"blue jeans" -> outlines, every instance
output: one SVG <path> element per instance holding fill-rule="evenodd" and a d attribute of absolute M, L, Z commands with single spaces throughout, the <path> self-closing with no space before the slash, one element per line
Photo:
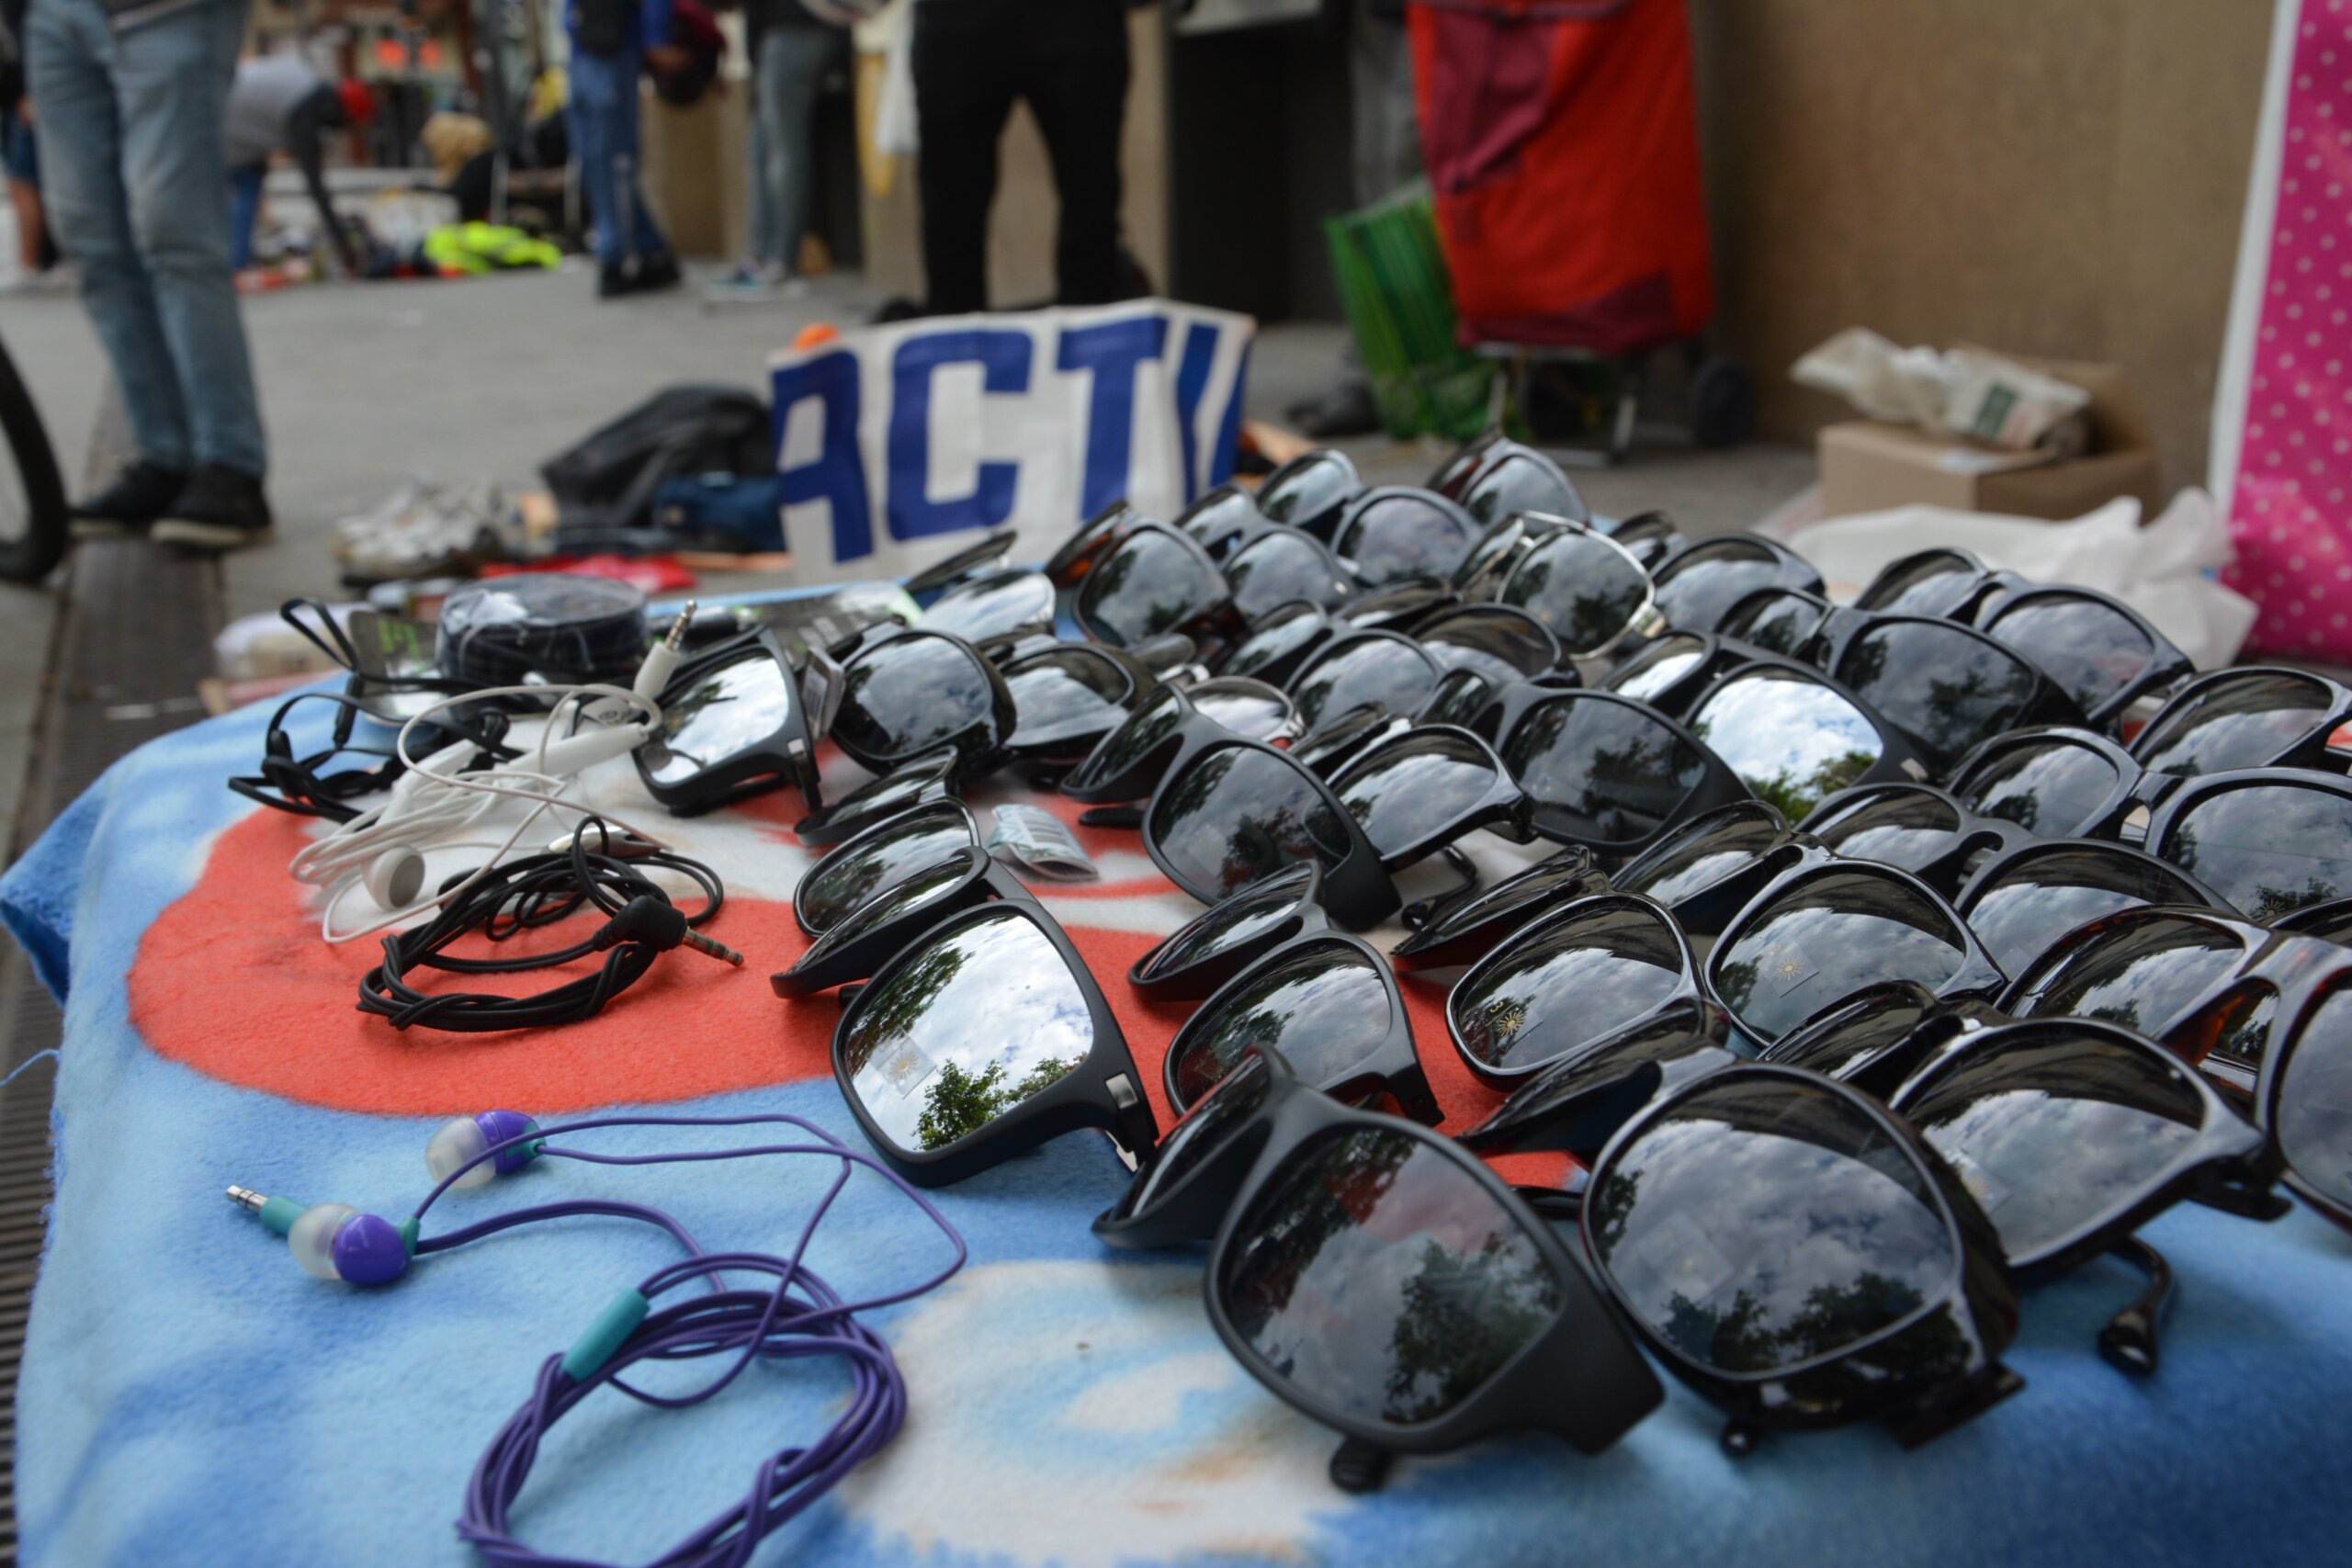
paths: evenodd
<path fill-rule="evenodd" d="M 772 25 L 762 37 L 754 64 L 754 100 L 750 140 L 750 254 L 753 259 L 779 264 L 786 273 L 796 270 L 801 236 L 807 229 L 815 157 L 815 118 L 823 78 L 847 36 L 836 28 Z"/>
<path fill-rule="evenodd" d="M 267 170 L 266 164 L 255 164 L 231 170 L 231 265 L 232 271 L 243 271 L 251 265 L 253 234 L 257 222 Z"/>
<path fill-rule="evenodd" d="M 40 0 L 30 7 L 25 39 L 30 91 L 41 115 L 46 214 L 62 250 L 79 268 L 83 301 L 119 383 L 140 456 L 172 469 L 215 463 L 257 478 L 265 472 L 266 456 L 249 353 L 230 268 L 230 212 L 222 119 L 245 19 L 244 0 L 204 0 L 115 36 L 97 0 Z"/>
<path fill-rule="evenodd" d="M 639 55 L 633 48 L 607 55 L 576 51 L 571 61 L 569 112 L 572 149 L 595 223 L 595 249 L 601 263 L 617 267 L 632 254 L 641 257 L 665 254 L 669 245 L 643 203 L 638 181 Z"/>

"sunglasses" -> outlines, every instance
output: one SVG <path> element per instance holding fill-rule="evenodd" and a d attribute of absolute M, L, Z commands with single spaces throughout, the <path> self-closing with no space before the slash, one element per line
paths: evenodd
<path fill-rule="evenodd" d="M 1792 822 L 1804 819 L 1826 795 L 1860 784 L 1925 781 L 1929 772 L 1927 762 L 1905 735 L 1851 690 L 1814 669 L 1760 652 L 1744 667 L 1718 679 L 1690 705 L 1686 721 L 1690 734 L 1711 750 L 1753 795 L 1772 805 Z"/>
<path fill-rule="evenodd" d="M 1263 480 L 1254 497 L 1257 510 L 1269 521 L 1299 528 L 1329 542 L 1347 504 L 1366 489 L 1352 462 L 1341 452 L 1327 448 L 1309 451 L 1278 467 Z"/>
<path fill-rule="evenodd" d="M 2289 1187 L 2339 1224 L 2352 1225 L 2352 952 L 2318 937 L 2274 933 L 2242 920 L 2194 910 L 2154 907 L 2125 910 L 2075 930 L 2039 959 L 2010 988 L 2002 1006 L 2019 1016 L 2083 1016 L 2123 1024 L 2167 1046 L 2250 1111 L 2254 1122 L 2277 1145 Z"/>
<path fill-rule="evenodd" d="M 1000 866 L 986 848 L 974 842 L 953 849 L 944 858 L 886 885 L 830 924 L 789 969 L 771 975 L 772 989 L 788 999 L 854 984 L 870 978 L 924 930 L 953 912 L 993 900 L 1032 897 L 1010 872 Z"/>
<path fill-rule="evenodd" d="M 1521 789 L 1493 748 L 1480 737 L 1457 726 L 1419 725 L 1376 742 L 1330 776 L 1330 792 L 1373 845 L 1385 870 L 1394 872 L 1419 862 L 1474 830 L 1486 827 L 1516 842 L 1531 842 L 1537 802 Z"/>
<path fill-rule="evenodd" d="M 1390 629 L 1352 629 L 1326 642 L 1299 666 L 1286 684 L 1310 728 L 1368 705 L 1398 715 L 1414 713 L 1430 698 L 1440 681 L 1452 671 L 1469 670 L 1492 681 L 1507 681 L 1552 671 L 1562 647 L 1543 624 L 1521 611 L 1502 606 L 1449 606 L 1418 623 L 1411 636 Z"/>
<path fill-rule="evenodd" d="M 1464 446 L 1431 476 L 1425 488 L 1459 504 L 1484 526 L 1513 513 L 1531 512 L 1589 521 L 1589 511 L 1574 483 L 1553 458 L 1496 430 Z"/>
<path fill-rule="evenodd" d="M 2106 594 L 2077 587 L 2019 585 L 1996 590 L 1977 611 L 1974 622 L 1986 635 L 2027 658 L 2069 695 L 2095 728 L 2117 724 L 2140 699 L 2167 690 L 2192 673 L 2191 660 L 2135 610 Z"/>
<path fill-rule="evenodd" d="M 1729 1021 L 1719 1009 L 1697 998 L 1672 1002 L 1620 1029 L 1595 1034 L 1517 1083 L 1500 1107 L 1457 1139 L 1464 1146 L 1484 1156 L 1544 1151 L 1565 1152 L 1588 1168 L 1634 1115 L 1685 1082 L 1743 1060 L 1725 1047 Z"/>
<path fill-rule="evenodd" d="M 1545 912 L 1568 902 L 1611 890 L 1611 881 L 1588 849 L 1574 845 L 1490 886 L 1465 888 L 1408 907 L 1403 913 L 1409 934 L 1389 953 L 1393 966 L 1407 973 L 1470 964 Z"/>
<path fill-rule="evenodd" d="M 918 757 L 877 776 L 797 822 L 791 831 L 802 844 L 813 847 L 831 847 L 872 826 L 922 806 L 952 797 L 959 755 L 951 747 Z"/>
<path fill-rule="evenodd" d="M 1421 580 L 1447 581 L 1479 539 L 1484 526 L 1458 504 L 1430 491 L 1414 487 L 1383 486 L 1364 491 L 1345 504 L 1331 537 L 1332 552 L 1359 582 L 1374 589 Z"/>
<path fill-rule="evenodd" d="M 1340 926 L 1363 930 L 1394 914 L 1401 902 L 1375 846 L 1326 783 L 1292 756 L 1262 742 L 1199 734 L 1173 758 L 1142 813 L 1141 830 L 1146 852 L 1177 886 L 1204 904 L 1213 904 L 1274 872 L 1312 861 L 1325 877 L 1326 905 Z"/>
<path fill-rule="evenodd" d="M 1883 1101 L 1891 1101 L 1901 1089 L 1963 1040 L 1985 1029 L 2014 1021 L 1992 1004 L 1973 996 L 1946 1000 L 1915 981 L 1902 980 L 1870 985 L 1811 1018 L 1759 1054 L 1758 1060 L 1808 1071 L 1857 1087 Z"/>
<path fill-rule="evenodd" d="M 1060 793 L 1085 803 L 1113 803 L 1148 798 L 1172 759 L 1203 738 L 1224 734 L 1272 742 L 1298 736 L 1304 724 L 1292 699 L 1280 689 L 1250 678 L 1218 677 L 1185 688 L 1164 683 L 1099 743 L 1061 782 Z"/>
<path fill-rule="evenodd" d="M 1243 619 L 1226 578 L 1207 552 L 1182 532 L 1159 522 L 1142 521 L 1131 525 L 1079 581 L 1072 602 L 1072 617 L 1091 640 L 1124 648 L 1161 636 L 1216 637 L 1240 632 Z"/>
<path fill-rule="evenodd" d="M 1307 1088 L 1272 1049 L 1250 1053 L 1150 1156 L 1121 1201 L 1094 1223 L 1105 1243 L 1132 1250 L 1209 1241 L 1204 1289 L 1211 1325 L 1241 1365 L 1280 1398 L 1349 1438 L 1333 1475 L 1354 1491 L 1377 1485 L 1386 1452 L 1453 1450 L 1489 1435 L 1523 1430 L 1554 1432 L 1585 1453 L 1600 1451 L 1656 1407 L 1663 1393 L 1576 1254 L 1498 1177 L 1449 1139 L 1408 1121 L 1347 1107 Z"/>
<path fill-rule="evenodd" d="M 1019 537 L 1016 530 L 1008 528 L 987 535 L 978 542 L 954 553 L 907 578 L 902 585 L 909 596 L 922 601 L 926 595 L 937 594 L 985 573 L 1008 555 Z"/>
<path fill-rule="evenodd" d="M 1042 572 L 1057 590 L 1074 590 L 1091 570 L 1130 530 L 1152 520 L 1124 500 L 1115 502 L 1080 525 L 1048 560 Z"/>
<path fill-rule="evenodd" d="M 2008 979 L 1948 903 L 1912 874 L 1871 863 L 1841 861 L 1794 868 L 1770 882 L 1724 929 L 1703 966 L 1706 989 L 1744 1036 L 1764 1050 L 1803 1022 L 1870 986 L 1898 980 L 1914 980 L 1942 998 L 1972 996 L 1992 1000 Z"/>
<path fill-rule="evenodd" d="M 1743 534 L 1703 538 L 1682 547 L 1661 563 L 1653 573 L 1657 608 L 1668 625 L 1679 631 L 1701 632 L 1713 630 L 1719 618 L 1745 595 L 1767 587 L 1791 588 L 1819 595 L 1825 587 L 1817 570 L 1784 546 L 1761 535 Z"/>
<path fill-rule="evenodd" d="M 1643 1025 L 1670 1010 L 1702 999 L 1697 963 L 1687 939 L 1662 907 L 1631 895 L 1610 892 L 1570 902 L 1525 925 L 1472 965 L 1448 993 L 1445 1012 L 1449 1036 L 1464 1066 L 1485 1085 L 1507 1090 L 1599 1041 Z"/>
<path fill-rule="evenodd" d="M 1127 973 L 1128 986 L 1149 998 L 1198 1001 L 1277 948 L 1300 935 L 1330 929 L 1321 906 L 1322 878 L 1319 867 L 1309 861 L 1279 871 L 1234 893 L 1163 939 L 1136 961 Z"/>
<path fill-rule="evenodd" d="M 1965 619 L 2005 580 L 1967 549 L 1937 546 L 1896 559 L 1883 567 L 1852 603 L 1857 609 L 1916 615 Z"/>
<path fill-rule="evenodd" d="M 2183 870 L 2135 848 L 2094 839 L 2028 840 L 1978 863 L 1954 901 L 1954 908 L 2006 973 L 2018 976 L 2075 928 L 2123 909 L 2154 905 L 2186 906 L 2234 916 L 2240 913 L 2216 892 Z"/>
<path fill-rule="evenodd" d="M 1532 540 L 1509 566 L 1493 593 L 1499 604 L 1529 611 L 1553 632 L 1567 653 L 1577 659 L 1603 659 L 1629 639 L 1646 639 L 1665 628 L 1649 574 L 1621 543 L 1586 525 L 1565 519 L 1546 519 L 1548 532 Z"/>
<path fill-rule="evenodd" d="M 922 629 L 948 633 L 977 644 L 1002 637 L 1050 633 L 1056 622 L 1057 591 L 1048 575 L 1030 569 L 1013 568 L 982 573 L 955 583 L 926 607 L 914 624 Z"/>
<path fill-rule="evenodd" d="M 1613 889 L 1645 897 L 1667 908 L 1688 938 L 1712 941 L 1765 886 L 1792 869 L 1827 863 L 1831 852 L 1809 833 L 1790 829 L 1778 810 L 1762 801 L 1738 800 L 1693 818 L 1658 838 L 1649 849 L 1611 875 Z"/>
<path fill-rule="evenodd" d="M 918 933 L 848 1000 L 834 1032 L 831 1055 L 837 1084 L 865 1134 L 893 1168 L 916 1186 L 934 1187 L 964 1180 L 1067 1133 L 1086 1129 L 1105 1131 L 1131 1158 L 1157 1143 L 1158 1128 L 1126 1042 L 1097 985 L 1060 924 L 1009 876 L 989 886 L 989 900 L 946 915 Z"/>
<path fill-rule="evenodd" d="M 662 724 L 632 754 L 641 781 L 654 798 L 678 816 L 701 813 L 790 783 L 810 812 L 823 806 L 814 751 L 820 725 L 814 719 L 843 687 L 842 674 L 829 658 L 812 651 L 804 684 L 775 634 L 763 631 L 729 642 L 677 668 L 660 696 Z"/>
<path fill-rule="evenodd" d="M 1450 590 L 1427 584 L 1410 584 L 1359 597 L 1329 608 L 1307 599 L 1279 605 L 1254 619 L 1248 631 L 1216 666 L 1220 674 L 1254 676 L 1276 684 L 1287 685 L 1305 663 L 1334 639 L 1363 630 L 1402 630 L 1457 606 L 1458 599 Z"/>
<path fill-rule="evenodd" d="M 2341 766 L 2331 767 L 2327 746 L 2333 732 L 2352 717 L 2352 691 L 2321 677 L 2286 668 L 2253 666 L 2215 671 L 2179 689 L 2150 720 L 2132 743 L 2131 754 L 2149 774 L 2190 776 L 2244 768 L 2309 767 L 2342 772 Z"/>

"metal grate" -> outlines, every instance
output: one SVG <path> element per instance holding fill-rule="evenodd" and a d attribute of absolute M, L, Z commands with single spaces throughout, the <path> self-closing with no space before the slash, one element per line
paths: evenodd
<path fill-rule="evenodd" d="M 167 555 L 141 539 L 81 545 L 69 566 L 23 809 L 10 845 L 12 860 L 114 761 L 145 741 L 177 728 L 197 716 L 187 700 L 213 664 L 212 639 L 222 619 L 218 565 L 212 560 Z M 51 1191 L 48 1123 L 54 1068 L 44 1063 L 0 1091 L 0 1568 L 14 1568 L 17 1544 L 14 1484 L 17 1378 Z M 63 1019 L 12 942 L 0 959 L 0 1076 L 60 1043 Z"/>

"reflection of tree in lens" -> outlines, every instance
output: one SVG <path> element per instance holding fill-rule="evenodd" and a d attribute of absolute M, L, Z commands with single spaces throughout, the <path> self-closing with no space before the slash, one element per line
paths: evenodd
<path fill-rule="evenodd" d="M 1703 1306 L 1677 1292 L 1668 1303 L 1666 1321 L 1657 1325 L 1661 1337 L 1695 1359 L 1726 1372 L 1746 1373 L 1768 1371 L 1828 1353 L 1918 1310 L 1925 1299 L 1913 1285 L 1866 1270 L 1848 1286 L 1817 1285 L 1806 1294 L 1804 1306 L 1776 1331 L 1766 1326 L 1767 1307 L 1743 1288 L 1726 1307 Z"/>
<path fill-rule="evenodd" d="M 1791 821 L 1802 820 L 1823 798 L 1857 782 L 1878 761 L 1874 753 L 1856 750 L 1820 763 L 1806 777 L 1797 777 L 1792 770 L 1785 770 L 1771 777 L 1747 781 L 1755 796 L 1778 809 Z M 1704 730 L 1699 731 L 1700 739 L 1706 740 Z"/>
<path fill-rule="evenodd" d="M 959 942 L 948 941 L 933 944 L 884 985 L 874 988 L 860 998 L 865 1004 L 859 1015 L 859 1026 L 844 1043 L 844 1060 L 853 1076 L 864 1069 L 877 1045 L 907 1037 L 917 1020 L 926 1013 L 966 965 L 970 952 Z"/>
<path fill-rule="evenodd" d="M 1404 1284 L 1405 1308 L 1396 1320 L 1386 1383 L 1388 1419 L 1405 1424 L 1431 1419 L 1460 1404 L 1556 1315 L 1559 1302 L 1548 1277 L 1532 1272 L 1501 1235 L 1490 1235 L 1476 1252 L 1464 1255 L 1428 1239 L 1422 1246 L 1419 1270 Z"/>
<path fill-rule="evenodd" d="M 1008 1090 L 1001 1087 L 1005 1066 L 993 1060 L 978 1074 L 968 1073 L 951 1061 L 942 1063 L 926 1094 L 926 1103 L 916 1126 L 922 1150 L 935 1150 L 967 1136 L 1057 1081 L 1079 1065 L 1076 1059 L 1065 1061 L 1048 1057 L 1036 1064 L 1026 1077 Z"/>
<path fill-rule="evenodd" d="M 1715 978 L 1718 998 L 1728 1010 L 1736 1016 L 1744 1015 L 1760 974 L 1760 964 L 1756 961 L 1727 962 L 1721 965 Z"/>

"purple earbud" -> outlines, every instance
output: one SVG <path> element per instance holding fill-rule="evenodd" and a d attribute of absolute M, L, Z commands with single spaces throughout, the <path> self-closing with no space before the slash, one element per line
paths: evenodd
<path fill-rule="evenodd" d="M 458 1190 L 481 1186 L 499 1175 L 510 1175 L 525 1168 L 538 1154 L 537 1141 L 514 1142 L 537 1133 L 537 1122 L 521 1113 L 501 1109 L 451 1120 L 435 1132 L 425 1149 L 425 1164 L 435 1181 L 447 1181 L 460 1169 L 466 1172 L 450 1183 Z M 494 1147 L 500 1151 L 490 1161 L 477 1165 L 471 1163 Z"/>
<path fill-rule="evenodd" d="M 295 1218 L 287 1233 L 288 1247 L 300 1265 L 314 1276 L 368 1287 L 389 1283 L 404 1274 L 410 1264 L 409 1247 L 400 1230 L 380 1217 L 358 1212 L 346 1204 L 329 1203 L 311 1206 Z"/>

